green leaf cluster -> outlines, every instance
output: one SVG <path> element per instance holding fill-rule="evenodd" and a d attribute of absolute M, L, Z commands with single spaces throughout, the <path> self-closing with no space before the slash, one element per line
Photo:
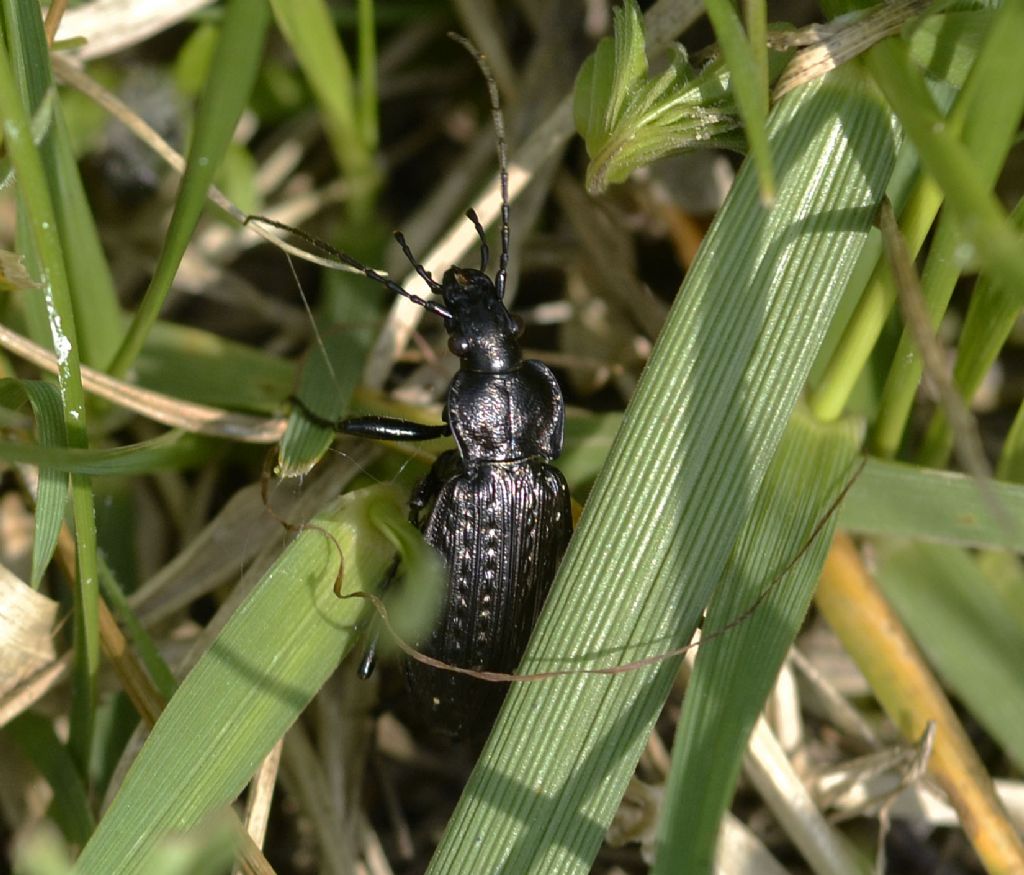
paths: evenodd
<path fill-rule="evenodd" d="M 604 37 L 578 73 L 574 101 L 576 126 L 584 140 L 590 160 L 585 183 L 591 194 L 603 191 L 611 184 L 622 182 L 635 169 L 672 153 L 694 148 L 740 148 L 743 142 L 736 106 L 729 90 L 729 70 L 720 62 L 711 62 L 698 71 L 691 65 L 684 49 L 676 45 L 666 70 L 650 78 L 640 13 L 634 0 L 616 8 L 614 37 Z"/>

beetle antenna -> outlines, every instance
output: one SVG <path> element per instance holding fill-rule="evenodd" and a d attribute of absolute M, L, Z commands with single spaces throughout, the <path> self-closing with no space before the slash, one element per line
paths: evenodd
<path fill-rule="evenodd" d="M 485 272 L 489 261 L 489 249 L 485 231 L 475 211 L 471 207 L 466 213 L 466 217 L 472 222 L 480 239 L 481 272 Z"/>
<path fill-rule="evenodd" d="M 316 251 L 329 255 L 341 263 L 358 271 L 370 279 L 384 286 L 390 291 L 406 298 L 430 312 L 450 320 L 453 315 L 441 305 L 424 299 L 408 291 L 393 280 L 322 240 L 302 230 L 263 216 L 249 214 L 243 224 L 258 222 L 290 233 L 298 237 Z"/>
<path fill-rule="evenodd" d="M 449 32 L 448 36 L 464 47 L 474 58 L 484 77 L 490 98 L 492 118 L 496 133 L 501 195 L 501 251 L 498 268 L 495 278 L 495 286 L 500 300 L 504 298 L 508 269 L 510 232 L 509 219 L 509 180 L 504 118 L 501 108 L 496 82 L 485 56 L 465 36 Z"/>
<path fill-rule="evenodd" d="M 414 256 L 403 234 L 399 231 L 395 231 L 393 236 L 398 243 L 407 259 L 411 264 L 417 273 L 432 290 L 439 290 L 442 286 L 434 280 L 431 274 Z"/>

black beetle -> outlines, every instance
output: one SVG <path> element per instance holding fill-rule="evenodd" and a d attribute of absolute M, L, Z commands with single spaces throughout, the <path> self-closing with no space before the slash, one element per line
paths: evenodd
<path fill-rule="evenodd" d="M 424 440 L 451 433 L 459 449 L 443 453 L 411 496 L 411 518 L 445 560 L 450 579 L 439 622 L 427 642 L 416 642 L 426 654 L 454 666 L 500 672 L 515 671 L 571 533 L 572 521 L 568 487 L 561 473 L 549 463 L 562 451 L 564 405 L 560 388 L 552 372 L 541 362 L 522 359 L 518 342 L 519 324 L 504 307 L 495 285 L 482 270 L 451 267 L 439 285 L 451 350 L 462 360 L 449 388 L 441 426 L 372 417 L 343 420 L 337 428 L 344 433 L 389 440 Z M 404 670 L 409 690 L 439 730 L 454 736 L 467 736 L 488 726 L 504 696 L 505 687 L 404 659 Z M 364 677 L 372 670 L 373 646 L 360 669 Z"/>
<path fill-rule="evenodd" d="M 341 433 L 385 440 L 427 440 L 452 434 L 458 449 L 441 454 L 410 499 L 410 518 L 443 557 L 450 578 L 439 621 L 427 641 L 414 642 L 424 653 L 452 666 L 510 674 L 517 667 L 573 529 L 569 491 L 563 475 L 549 463 L 562 452 L 564 400 L 555 375 L 541 361 L 523 360 L 518 340 L 523 326 L 503 305 L 509 253 L 509 196 L 504 127 L 494 82 L 481 55 L 465 40 L 456 36 L 475 56 L 487 79 L 497 137 L 501 190 L 501 253 L 494 281 L 486 274 L 489 252 L 484 229 L 474 211 L 466 212 L 480 239 L 481 269 L 450 266 L 439 284 L 415 258 L 401 233 L 394 236 L 417 273 L 441 299 L 441 304 L 422 299 L 357 260 L 299 232 L 302 237 L 377 282 L 443 318 L 451 352 L 460 358 L 460 368 L 449 386 L 441 424 L 431 425 L 377 416 L 350 418 L 333 425 Z M 473 736 L 490 727 L 507 687 L 404 659 L 404 671 L 409 691 L 439 731 L 457 737 Z M 374 669 L 376 642 L 370 644 L 359 671 L 365 678 Z"/>

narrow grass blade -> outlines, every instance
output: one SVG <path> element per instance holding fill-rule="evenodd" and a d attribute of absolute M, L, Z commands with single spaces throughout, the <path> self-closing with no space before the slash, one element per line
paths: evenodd
<path fill-rule="evenodd" d="M 40 466 L 36 499 L 35 530 L 30 583 L 37 590 L 54 551 L 68 500 L 68 481 L 67 472 L 54 467 Z M 59 392 L 54 385 L 36 381 L 0 380 L 0 405 L 14 406 L 27 397 L 31 405 L 36 423 L 36 429 L 41 446 L 49 448 L 66 447 L 67 441 Z M 0 459 L 4 457 L 0 447 Z"/>
<path fill-rule="evenodd" d="M 135 360 L 158 316 L 182 257 L 206 203 L 207 191 L 227 149 L 237 121 L 246 105 L 260 65 L 265 34 L 269 19 L 269 9 L 265 0 L 232 0 L 227 5 L 218 45 L 208 79 L 209 86 L 200 99 L 196 112 L 195 126 L 186 169 L 162 250 L 152 279 L 110 370 L 114 375 L 122 376 Z"/>
<path fill-rule="evenodd" d="M 137 444 L 105 449 L 84 449 L 57 447 L 9 441 L 0 441 L 0 459 L 12 462 L 21 462 L 79 475 L 114 476 L 144 475 L 160 469 L 195 467 L 209 460 L 217 445 L 216 441 L 181 432 L 172 432 Z"/>
<path fill-rule="evenodd" d="M 1024 54 L 1016 50 L 1019 33 L 1024 32 L 1024 4 L 1007 4 L 998 12 L 960 98 L 965 105 L 961 137 L 963 148 L 970 154 L 973 185 L 981 188 L 971 196 L 988 197 L 1016 135 L 1024 106 Z M 922 374 L 920 354 L 909 332 L 904 330 L 887 378 L 879 414 L 873 429 L 872 442 L 881 456 L 892 457 L 899 450 Z M 964 263 L 962 254 L 966 236 L 968 241 L 975 232 L 965 224 L 955 197 L 950 209 L 943 212 L 933 237 L 921 279 L 922 290 L 933 326 L 937 325 L 946 309 Z M 1015 225 L 1005 221 L 1005 233 L 1015 233 Z M 945 190 L 947 198 L 953 193 Z"/>
<path fill-rule="evenodd" d="M 750 155 L 758 170 L 762 197 L 767 204 L 773 202 L 775 191 L 774 173 L 765 124 L 768 112 L 768 59 L 765 39 L 766 29 L 766 13 L 764 0 L 745 3 L 751 18 L 749 23 L 752 27 L 749 41 L 731 0 L 707 0 L 706 9 L 724 58 L 730 72 L 730 86 L 735 98 L 737 108 L 742 118 Z"/>
<path fill-rule="evenodd" d="M 340 599 L 332 592 L 342 553 L 345 593 L 373 588 L 385 574 L 392 560 L 390 544 L 370 521 L 372 514 L 386 510 L 404 521 L 405 511 L 389 488 L 376 487 L 343 496 L 311 522 L 267 573 L 179 687 L 155 727 L 77 864 L 80 875 L 118 875 L 149 872 L 149 859 L 163 837 L 189 829 L 237 796 L 261 759 L 295 719 L 336 666 L 357 635 L 357 622 L 367 609 L 361 599 Z"/>
<path fill-rule="evenodd" d="M 365 345 L 346 336 L 335 334 L 323 337 L 323 346 L 317 343 L 312 345 L 301 371 L 299 384 L 296 394 L 301 401 L 301 407 L 297 405 L 290 416 L 288 427 L 279 447 L 277 475 L 281 477 L 301 476 L 309 471 L 324 454 L 336 437 L 335 429 L 326 425 L 338 420 L 347 412 L 352 394 L 360 378 L 366 350 Z M 319 421 L 315 422 L 306 415 L 306 411 L 316 415 Z"/>
<path fill-rule="evenodd" d="M 176 689 L 176 682 L 173 674 L 160 653 L 155 643 L 132 609 L 122 588 L 106 561 L 101 557 L 100 564 L 100 581 L 104 597 L 113 614 L 125 631 L 157 690 L 164 699 L 170 699 Z"/>
<path fill-rule="evenodd" d="M 357 88 L 352 71 L 352 66 L 334 27 L 327 5 L 323 0 L 311 0 L 301 4 L 279 0 L 270 0 L 276 22 L 295 55 L 315 95 L 324 119 L 326 132 L 336 159 L 355 189 L 348 206 L 356 218 L 370 202 L 378 184 L 378 175 L 373 163 L 378 132 L 365 115 L 360 117 L 357 111 L 366 112 L 367 105 L 374 103 L 366 91 L 367 83 L 362 80 Z M 360 3 L 360 50 L 372 48 L 364 33 L 363 17 L 367 15 L 364 3 Z M 364 69 L 371 60 L 360 57 L 360 69 Z"/>
<path fill-rule="evenodd" d="M 1017 291 L 983 276 L 977 281 L 969 304 L 959 342 L 954 370 L 954 379 L 965 400 L 970 400 L 997 358 L 1011 332 L 1024 305 Z M 939 409 L 934 414 L 926 435 L 919 460 L 924 465 L 938 467 L 946 464 L 953 447 L 953 435 L 943 410 Z M 1024 200 L 1020 200 L 1011 217 L 1018 230 L 1024 230 Z"/>
<path fill-rule="evenodd" d="M 0 43 L 0 114 L 4 121 L 4 142 L 16 172 L 19 200 L 19 216 L 38 261 L 39 274 L 35 279 L 42 289 L 57 368 L 68 445 L 77 448 L 87 447 L 85 398 L 80 371 L 80 351 L 68 278 L 46 167 L 31 136 L 32 126 L 24 102 L 24 84 L 17 81 L 11 66 L 6 39 L 21 40 L 22 34 L 10 29 L 15 12 L 11 2 L 2 3 L 5 31 Z M 76 544 L 77 576 L 75 591 L 74 637 L 76 655 L 70 745 L 83 772 L 89 757 L 99 663 L 99 643 L 95 511 L 89 478 L 77 474 L 71 478 L 72 503 Z M 22 45 L 27 54 L 38 48 L 34 41 Z"/>
<path fill-rule="evenodd" d="M 912 65 L 905 45 L 893 40 L 885 40 L 865 55 L 867 65 L 908 135 L 920 153 L 923 165 L 933 175 L 945 194 L 946 201 L 959 220 L 962 232 L 985 270 L 1001 281 L 1018 288 L 1024 286 L 1024 248 L 990 186 L 986 185 L 967 146 L 951 135 L 937 111 L 920 72 Z M 1022 4 L 1010 2 L 1002 5 L 992 27 L 1010 34 L 1020 33 L 1022 25 Z M 1011 51 L 1012 58 L 1005 59 L 1015 66 L 1017 52 Z"/>
<path fill-rule="evenodd" d="M 49 468 L 40 467 L 36 498 L 35 531 L 32 559 L 31 584 L 36 589 L 40 584 L 44 573 L 54 553 L 68 500 L 68 478 L 66 473 Z M 32 404 L 35 413 L 40 444 L 46 447 L 61 447 L 66 445 L 67 439 L 63 421 L 59 394 L 53 385 L 34 381 L 25 381 L 23 387 Z"/>
<path fill-rule="evenodd" d="M 1005 602 L 1010 595 L 995 588 L 977 561 L 961 549 L 933 544 L 890 545 L 879 553 L 878 582 L 945 683 L 1003 749 L 1019 769 L 1024 767 L 1024 685 L 1019 668 L 1024 662 L 1024 630 L 1017 622 L 1014 606 Z"/>
<path fill-rule="evenodd" d="M 1015 531 L 1006 529 L 1005 520 L 1024 520 L 1024 486 L 998 481 L 987 481 L 982 490 L 974 478 L 956 472 L 927 469 L 907 464 L 870 459 L 867 463 L 840 510 L 840 522 L 843 528 L 861 534 L 877 534 L 977 547 L 1004 547 L 1024 554 L 1024 533 L 1018 525 Z"/>
<path fill-rule="evenodd" d="M 889 113 L 852 70 L 841 70 L 786 97 L 772 113 L 768 132 L 776 160 L 778 196 L 773 209 L 762 206 L 752 165 L 745 165 L 684 283 L 558 575 L 522 668 L 531 671 L 613 665 L 662 653 L 688 640 L 733 548 L 835 308 L 867 236 L 893 164 L 895 145 Z M 676 659 L 653 666 L 604 677 L 574 675 L 514 687 L 431 865 L 431 872 L 532 871 L 587 872 L 672 680 Z"/>
<path fill-rule="evenodd" d="M 51 188 L 54 209 L 67 267 L 68 279 L 83 362 L 102 368 L 110 362 L 120 340 L 123 321 L 112 279 L 84 189 L 50 67 L 49 55 L 38 4 L 29 0 L 18 0 L 9 4 L 9 24 L 22 38 L 11 44 L 12 60 L 24 85 L 27 105 L 34 109 L 52 96 L 52 117 L 44 136 L 37 138 L 40 153 Z"/>
<path fill-rule="evenodd" d="M 750 515 L 708 608 L 693 675 L 688 686 L 673 748 L 673 758 L 659 830 L 657 860 L 654 873 L 711 871 L 721 819 L 732 797 L 751 730 L 809 606 L 836 521 L 833 504 L 845 485 L 862 438 L 860 426 L 846 420 L 823 426 L 798 409 L 787 429 Z M 863 874 L 865 864 L 835 835 L 830 836 L 831 871 Z"/>
<path fill-rule="evenodd" d="M 88 795 L 67 749 L 56 736 L 51 720 L 31 712 L 25 712 L 4 727 L 3 732 L 44 777 L 54 792 L 50 812 L 69 844 L 83 845 L 95 827 Z"/>

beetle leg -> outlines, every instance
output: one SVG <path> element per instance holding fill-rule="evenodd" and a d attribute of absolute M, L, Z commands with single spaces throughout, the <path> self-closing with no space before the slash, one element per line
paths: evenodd
<path fill-rule="evenodd" d="M 379 629 L 374 628 L 372 638 L 370 638 L 365 648 L 359 665 L 357 669 L 357 676 L 362 680 L 366 680 L 370 678 L 375 668 L 377 660 L 377 651 L 379 639 Z"/>
<path fill-rule="evenodd" d="M 309 408 L 301 398 L 293 395 L 290 399 L 293 404 L 301 409 L 306 417 L 316 424 L 346 434 L 380 440 L 405 441 L 425 441 L 447 436 L 451 433 L 446 414 L 441 424 L 433 425 L 383 416 L 370 416 L 355 417 L 334 421 L 321 416 Z"/>
<path fill-rule="evenodd" d="M 380 620 L 375 616 L 371 622 L 368 639 L 357 672 L 358 677 L 363 680 L 368 679 L 374 671 L 377 659 L 377 653 L 380 634 Z M 396 558 L 391 567 L 388 574 L 379 587 L 378 595 L 383 596 L 396 577 L 400 561 Z"/>
<path fill-rule="evenodd" d="M 380 416 L 367 416 L 342 420 L 335 424 L 336 431 L 346 434 L 380 440 L 405 441 L 426 441 L 450 435 L 450 426 L 445 423 L 433 425 Z"/>
<path fill-rule="evenodd" d="M 445 482 L 463 472 L 461 460 L 457 451 L 447 451 L 439 456 L 426 475 L 414 488 L 411 494 L 409 502 L 410 511 L 409 516 L 410 521 L 418 528 L 423 529 L 425 521 L 422 514 L 432 504 Z"/>

